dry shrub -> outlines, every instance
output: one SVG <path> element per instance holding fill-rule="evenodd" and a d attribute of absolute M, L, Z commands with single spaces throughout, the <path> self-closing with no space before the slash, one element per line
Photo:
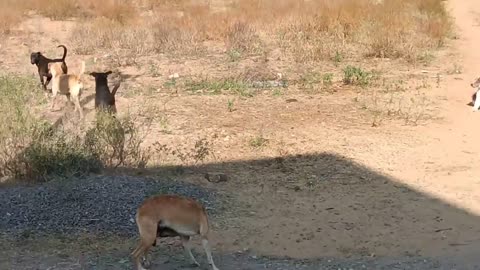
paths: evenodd
<path fill-rule="evenodd" d="M 86 11 L 92 15 L 90 16 L 104 17 L 119 23 L 124 24 L 135 21 L 138 16 L 138 11 L 135 5 L 132 1 L 123 0 L 123 1 L 114 0 L 106 1 L 89 0 L 84 2 L 83 0 L 82 5 Z"/>
<path fill-rule="evenodd" d="M 186 54 L 190 54 L 195 53 L 201 50 L 200 42 L 197 40 L 195 30 L 190 28 L 180 26 L 174 23 L 174 18 L 168 17 L 159 17 L 154 21 L 147 24 L 138 24 L 122 25 L 118 24 L 114 21 L 104 18 L 97 18 L 93 22 L 77 26 L 74 30 L 71 39 L 76 46 L 73 48 L 76 53 L 83 54 L 92 54 L 99 51 L 106 51 L 113 54 L 118 59 L 136 57 L 155 53 Z"/>
<path fill-rule="evenodd" d="M 117 54 L 122 55 L 124 50 L 134 55 L 146 54 L 159 52 L 181 54 L 196 53 L 204 41 L 213 41 L 224 44 L 234 51 L 253 52 L 272 41 L 277 41 L 284 53 L 300 62 L 309 61 L 321 61 L 331 59 L 339 53 L 346 57 L 357 58 L 365 56 L 376 57 L 405 58 L 409 60 L 415 60 L 421 55 L 444 44 L 445 39 L 451 31 L 451 22 L 442 0 L 386 0 L 382 1 L 366 0 L 323 0 L 309 1 L 287 0 L 237 0 L 230 4 L 205 1 L 177 0 L 122 0 L 100 1 L 88 0 L 81 2 L 70 0 L 20 0 L 15 4 L 10 4 L 12 0 L 0 0 L 0 6 L 5 8 L 0 12 L 6 14 L 0 18 L 0 30 L 8 29 L 21 19 L 17 18 L 27 9 L 32 8 L 45 15 L 56 19 L 86 15 L 101 17 L 92 23 L 83 23 L 73 37 L 78 43 L 76 50 L 90 53 L 101 48 L 109 50 L 115 49 Z"/>
<path fill-rule="evenodd" d="M 101 50 L 106 50 L 115 54 L 120 54 L 141 55 L 149 53 L 153 50 L 151 39 L 151 31 L 145 27 L 135 25 L 127 26 L 123 26 L 107 18 L 98 18 L 89 24 L 78 25 L 74 30 L 71 39 L 76 46 L 73 48 L 76 53 L 83 54 L 91 54 Z"/>
<path fill-rule="evenodd" d="M 294 11 L 284 16 L 277 28 L 282 38 L 282 47 L 293 54 L 298 61 L 315 61 L 329 59 L 339 50 L 347 56 L 357 57 L 364 55 L 378 57 L 405 58 L 413 60 L 426 51 L 441 45 L 449 33 L 451 24 L 441 0 L 394 0 L 377 2 L 369 0 L 342 0 L 338 1 L 315 1 L 305 2 L 297 6 Z"/>
<path fill-rule="evenodd" d="M 148 153 L 142 150 L 141 145 L 143 138 L 138 134 L 138 129 L 130 117 L 119 119 L 107 113 L 98 113 L 95 126 L 88 130 L 86 134 L 85 141 L 86 148 L 93 156 L 102 161 L 103 165 L 107 167 L 114 168 L 119 166 L 140 167 L 145 167 L 149 157 Z"/>
<path fill-rule="evenodd" d="M 77 5 L 77 1 L 73 0 L 32 0 L 24 2 L 28 2 L 28 8 L 34 9 L 41 14 L 45 16 L 53 19 L 58 20 L 66 19 L 78 16 L 79 10 Z"/>
<path fill-rule="evenodd" d="M 234 23 L 230 26 L 226 35 L 226 45 L 228 50 L 232 50 L 236 51 L 240 53 L 251 53 L 258 52 L 261 46 L 261 42 L 259 37 L 256 32 L 255 28 L 248 24 L 247 23 L 238 21 Z"/>
<path fill-rule="evenodd" d="M 177 24 L 173 23 L 175 20 L 175 18 L 161 17 L 151 24 L 152 36 L 153 48 L 155 52 L 176 54 L 180 53 L 187 54 L 194 52 L 200 49 L 199 42 L 197 38 L 195 29 L 188 27 L 182 27 Z"/>
<path fill-rule="evenodd" d="M 15 5 L 15 0 L 4 0 L 0 1 L 0 34 L 7 34 L 12 30 L 10 29 L 21 21 L 21 17 L 23 13 L 23 9 L 20 7 Z"/>
<path fill-rule="evenodd" d="M 35 117 L 30 110 L 42 98 L 41 90 L 36 88 L 37 82 L 31 78 L 9 76 L 1 76 L 0 81 L 0 178 L 12 178 L 33 181 L 45 181 L 55 177 L 64 177 L 81 176 L 99 171 L 103 167 L 115 167 L 121 165 L 133 167 L 145 166 L 149 157 L 148 152 L 141 147 L 142 138 L 139 134 L 138 128 L 129 117 L 118 120 L 107 116 L 100 116 L 95 126 L 86 132 L 84 125 L 79 125 L 76 118 L 68 119 L 59 127 L 54 127 L 50 124 Z"/>
<path fill-rule="evenodd" d="M 0 31 L 10 30 L 10 27 L 20 22 L 26 11 L 33 10 L 44 16 L 48 17 L 55 20 L 60 20 L 77 17 L 104 17 L 122 24 L 125 24 L 136 20 L 138 16 L 138 9 L 136 8 L 135 1 L 127 0 L 108 0 L 104 1 L 90 0 L 79 1 L 73 0 L 0 0 Z"/>
<path fill-rule="evenodd" d="M 281 46 L 288 52 L 292 53 L 295 59 L 300 62 L 309 61 L 319 61 L 331 59 L 340 51 L 343 54 L 349 53 L 351 55 L 355 53 L 355 48 L 351 46 L 360 27 L 362 21 L 366 18 L 368 9 L 370 4 L 369 0 L 343 0 L 339 1 L 314 1 L 302 4 L 297 7 L 295 13 L 285 15 L 284 19 L 279 18 L 280 22 L 277 29 L 281 34 Z"/>
<path fill-rule="evenodd" d="M 411 61 L 415 61 L 427 51 L 443 45 L 445 39 L 451 31 L 451 23 L 441 1 L 433 0 L 423 1 L 410 0 L 402 2 L 396 1 L 387 1 L 383 4 L 378 6 L 374 9 L 372 20 L 364 24 L 369 29 L 364 32 L 369 37 L 364 37 L 367 48 L 367 55 L 377 57 L 400 58 L 404 58 Z"/>

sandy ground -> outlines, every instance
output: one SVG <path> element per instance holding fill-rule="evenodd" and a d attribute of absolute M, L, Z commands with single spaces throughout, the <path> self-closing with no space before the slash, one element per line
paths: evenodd
<path fill-rule="evenodd" d="M 167 94 L 158 94 L 158 105 L 166 108 L 163 113 L 168 117 L 168 132 L 160 125 L 151 131 L 169 143 L 187 144 L 196 138 L 215 134 L 216 160 L 209 164 L 195 167 L 180 177 L 194 183 L 214 188 L 221 193 L 233 194 L 238 204 L 235 214 L 226 216 L 225 226 L 218 226 L 212 236 L 219 269 L 480 269 L 480 259 L 477 255 L 480 250 L 480 166 L 480 145 L 477 138 L 480 126 L 475 124 L 480 116 L 467 106 L 472 90 L 468 85 L 479 74 L 477 68 L 480 62 L 480 28 L 477 22 L 480 3 L 476 0 L 449 0 L 448 5 L 456 22 L 458 39 L 452 40 L 448 49 L 450 53 L 435 63 L 431 70 L 444 68 L 455 61 L 461 63 L 463 73 L 451 75 L 444 74 L 438 87 L 427 94 L 436 103 L 435 120 L 416 126 L 406 126 L 396 122 L 390 122 L 373 129 L 365 113 L 350 106 L 350 94 L 312 95 L 293 93 L 280 97 L 260 95 L 247 99 L 238 99 L 235 112 L 227 115 L 225 107 L 229 97 L 180 94 L 174 98 Z M 134 240 L 102 239 L 103 244 L 83 244 L 77 249 L 68 240 L 59 244 L 54 240 L 40 237 L 31 241 L 8 242 L 10 249 L 2 252 L 1 269 L 131 269 L 127 256 Z M 14 36 L 1 47 L 2 53 L 13 56 L 2 64 L 6 69 L 33 75 L 33 67 L 23 64 L 13 55 L 22 55 L 27 60 L 30 49 L 51 43 L 46 34 L 29 38 Z M 186 269 L 179 243 L 157 248 L 153 269 Z M 204 171 L 222 171 L 230 176 L 228 183 L 210 184 L 203 177 Z M 129 86 L 118 99 L 118 107 L 125 108 L 139 102 L 140 98 L 125 94 Z M 260 135 L 268 139 L 267 147 L 253 150 L 247 146 L 251 138 Z M 61 33 L 68 33 L 72 23 L 45 22 Z M 33 20 L 23 26 L 24 33 L 41 31 Z M 137 79 L 130 86 L 153 79 Z M 45 116 L 54 119 L 61 113 L 49 113 Z M 152 170 L 151 174 L 161 177 L 161 170 Z M 295 98 L 298 102 L 286 103 L 287 98 Z M 72 54 L 73 63 L 81 57 Z"/>

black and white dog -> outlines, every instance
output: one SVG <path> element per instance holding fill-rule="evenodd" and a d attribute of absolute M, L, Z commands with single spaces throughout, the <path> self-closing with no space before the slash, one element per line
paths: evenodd
<path fill-rule="evenodd" d="M 480 78 L 479 76 L 472 84 L 471 82 L 471 87 L 476 89 L 475 93 L 472 95 L 473 111 L 475 112 L 479 110 L 480 108 L 480 94 L 479 96 L 480 90 Z"/>

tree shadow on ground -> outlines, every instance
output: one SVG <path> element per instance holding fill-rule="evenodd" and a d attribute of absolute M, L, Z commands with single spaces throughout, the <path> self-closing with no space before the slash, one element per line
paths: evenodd
<path fill-rule="evenodd" d="M 239 223 L 247 229 L 248 233 L 256 236 L 243 241 L 240 236 L 230 240 L 222 239 L 222 241 L 241 243 L 246 246 L 254 248 L 259 254 L 283 256 L 287 255 L 300 258 L 314 258 L 320 256 L 378 256 L 401 255 L 413 256 L 422 255 L 436 255 L 480 246 L 480 236 L 479 217 L 455 206 L 404 184 L 399 180 L 377 172 L 345 157 L 331 153 L 310 154 L 254 160 L 217 163 L 191 167 L 185 167 L 180 171 L 192 172 L 194 181 L 208 183 L 202 176 L 206 173 L 219 172 L 227 175 L 228 182 L 207 184 L 235 195 L 239 207 L 231 210 L 232 224 Z M 162 167 L 151 171 L 158 175 L 162 175 Z"/>
<path fill-rule="evenodd" d="M 342 266 L 359 267 L 366 264 L 368 269 L 450 269 L 473 269 L 479 262 L 476 256 L 480 250 L 480 217 L 406 185 L 399 180 L 377 172 L 347 158 L 331 153 L 310 154 L 265 159 L 216 163 L 187 167 L 158 167 L 140 171 L 122 167 L 124 173 L 147 179 L 167 179 L 174 171 L 176 175 L 172 180 L 181 185 L 181 177 L 199 186 L 232 196 L 227 207 L 218 215 L 212 216 L 212 223 L 215 231 L 213 240 L 219 268 L 224 269 L 230 265 L 241 269 L 337 269 Z M 168 259 L 188 260 L 178 247 L 172 248 L 160 245 L 155 253 L 157 268 L 176 269 L 182 266 Z M 126 258 L 131 250 L 124 248 L 108 253 L 109 259 L 116 263 Z M 222 173 L 228 176 L 226 182 L 212 183 L 203 178 L 204 173 Z M 107 250 L 86 255 L 99 263 L 106 256 Z M 119 188 L 114 189 L 117 199 L 130 194 L 132 190 Z M 124 216 L 119 215 L 119 222 L 135 228 L 133 223 L 128 223 L 131 213 Z M 205 265 L 203 254 L 198 249 L 198 256 Z M 117 228 L 109 224 L 111 233 L 115 234 Z M 438 267 L 446 261 L 448 268 Z M 43 246 L 42 250 L 49 251 L 48 247 Z M 424 258 L 436 258 L 432 262 Z M 14 266 L 26 266 L 21 263 Z"/>

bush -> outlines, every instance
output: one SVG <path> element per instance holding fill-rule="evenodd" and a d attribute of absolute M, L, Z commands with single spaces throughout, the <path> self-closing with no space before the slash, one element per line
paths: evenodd
<path fill-rule="evenodd" d="M 87 131 L 85 139 L 85 145 L 89 153 L 91 153 L 97 158 L 106 166 L 115 168 L 121 165 L 133 167 L 144 167 L 149 159 L 148 152 L 143 151 L 140 145 L 142 141 L 134 124 L 131 118 L 127 117 L 123 119 L 119 120 L 115 117 L 107 113 L 98 113 L 96 123 L 94 127 Z"/>
<path fill-rule="evenodd" d="M 243 22 L 234 22 L 228 29 L 226 35 L 226 46 L 229 51 L 235 51 L 241 53 L 250 53 L 257 52 L 261 46 L 260 39 L 256 33 L 255 28 Z"/>
<path fill-rule="evenodd" d="M 85 149 L 81 142 L 81 138 L 69 137 L 66 133 L 58 131 L 54 132 L 48 131 L 45 133 L 36 135 L 35 138 L 22 154 L 21 153 L 26 169 L 26 178 L 38 181 L 45 181 L 52 177 L 78 177 L 85 176 L 91 173 L 98 173 L 102 167 L 102 162 L 94 155 Z"/>
<path fill-rule="evenodd" d="M 116 167 L 120 165 L 131 166 L 145 166 L 149 157 L 140 145 L 142 141 L 136 127 L 129 118 L 118 120 L 112 116 L 100 114 L 94 127 L 85 132 L 77 123 L 72 124 L 73 130 L 66 127 L 56 128 L 45 121 L 36 118 L 30 108 L 34 107 L 35 103 L 42 100 L 42 91 L 36 87 L 37 82 L 30 78 L 10 76 L 0 76 L 0 177 L 11 178 L 33 181 L 46 181 L 53 177 L 76 177 L 98 172 L 105 167 Z"/>

